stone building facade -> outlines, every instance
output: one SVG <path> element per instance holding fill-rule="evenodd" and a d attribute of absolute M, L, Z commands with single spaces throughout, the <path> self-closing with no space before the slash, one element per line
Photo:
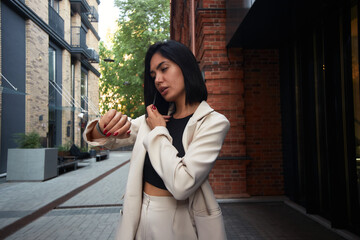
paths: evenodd
<path fill-rule="evenodd" d="M 0 174 L 6 172 L 7 149 L 17 147 L 12 137 L 16 133 L 38 132 L 42 138 L 44 147 L 55 147 L 69 143 L 74 143 L 80 147 L 86 147 L 81 135 L 88 119 L 96 116 L 99 112 L 98 106 L 99 96 L 98 80 L 100 75 L 99 70 L 98 43 L 100 39 L 98 32 L 98 11 L 99 0 L 83 0 L 79 1 L 69 0 L 12 0 L 8 1 L 0 1 L 1 9 L 0 31 L 2 35 L 0 49 L 1 58 L 0 62 L 1 78 L 1 102 L 0 106 L 1 124 Z"/>

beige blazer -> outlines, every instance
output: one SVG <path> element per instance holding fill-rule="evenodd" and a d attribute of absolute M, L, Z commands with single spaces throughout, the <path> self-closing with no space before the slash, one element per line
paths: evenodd
<path fill-rule="evenodd" d="M 207 179 L 221 149 L 225 137 L 229 129 L 230 125 L 226 117 L 214 111 L 204 100 L 190 119 L 184 131 L 182 140 L 185 152 L 185 157 L 177 157 L 177 150 L 172 144 L 172 139 L 166 127 L 156 127 L 151 131 L 145 120 L 145 115 L 131 121 L 131 136 L 126 139 L 117 139 L 112 137 L 99 139 L 95 142 L 88 141 L 88 135 L 98 120 L 90 121 L 84 133 L 84 139 L 90 144 L 96 146 L 103 145 L 109 149 L 134 144 L 131 160 L 123 208 L 123 214 L 117 230 L 117 239 L 132 240 L 135 236 L 139 222 L 142 202 L 143 186 L 143 178 L 142 178 L 145 155 L 147 150 L 153 167 L 163 180 L 169 192 L 178 200 L 189 199 L 189 212 L 195 223 L 199 239 L 214 239 L 219 240 L 226 239 L 225 230 L 221 210 L 215 198 L 210 185 Z"/>

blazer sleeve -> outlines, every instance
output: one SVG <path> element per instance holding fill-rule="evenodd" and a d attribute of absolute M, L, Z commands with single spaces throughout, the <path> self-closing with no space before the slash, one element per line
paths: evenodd
<path fill-rule="evenodd" d="M 152 130 L 144 140 L 144 146 L 149 154 L 150 160 L 155 170 L 163 180 L 166 187 L 173 195 L 175 199 L 180 200 L 187 199 L 190 195 L 196 191 L 208 176 L 213 166 L 222 147 L 226 135 L 230 126 L 229 122 L 222 114 L 209 114 L 195 131 L 193 138 L 187 149 L 184 157 L 177 157 L 178 152 L 172 144 L 172 139 L 168 131 L 165 127 L 157 127 Z"/>
<path fill-rule="evenodd" d="M 141 116 L 135 119 L 128 118 L 131 124 L 130 130 L 131 130 L 130 136 L 126 138 L 122 139 L 117 138 L 113 136 L 100 138 L 95 140 L 91 139 L 90 134 L 95 127 L 99 119 L 95 119 L 88 123 L 84 132 L 83 135 L 84 140 L 90 145 L 93 146 L 102 146 L 108 149 L 115 149 L 124 146 L 128 146 L 134 144 L 138 133 L 138 131 L 142 121 L 144 121 L 144 116 Z"/>

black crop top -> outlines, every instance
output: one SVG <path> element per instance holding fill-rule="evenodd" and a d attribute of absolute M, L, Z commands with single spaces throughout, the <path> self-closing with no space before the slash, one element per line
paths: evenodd
<path fill-rule="evenodd" d="M 182 157 L 186 154 L 185 153 L 182 142 L 182 138 L 185 127 L 192 115 L 187 116 L 187 117 L 179 119 L 174 119 L 172 116 L 166 126 L 170 134 L 170 135 L 173 139 L 173 146 L 177 149 L 178 153 L 177 155 L 178 157 Z M 146 153 L 143 171 L 143 180 L 159 188 L 167 190 L 166 186 L 161 178 L 154 169 L 150 161 L 148 153 Z"/>

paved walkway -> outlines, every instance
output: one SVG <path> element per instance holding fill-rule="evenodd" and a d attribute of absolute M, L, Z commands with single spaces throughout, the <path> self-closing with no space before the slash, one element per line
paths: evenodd
<path fill-rule="evenodd" d="M 97 239 L 101 240 L 114 239 L 116 227 L 122 203 L 121 197 L 124 193 L 129 165 L 130 152 L 111 152 L 109 159 L 98 162 L 94 162 L 76 170 L 68 172 L 46 182 L 4 182 L 0 184 L 0 239 L 4 239 L 2 234 L 9 235 L 5 239 L 18 240 L 65 239 L 70 240 Z M 277 198 L 252 198 L 247 200 L 233 201 L 220 201 L 224 215 L 224 219 L 229 240 L 236 239 L 294 239 L 298 240 L 307 239 L 345 239 L 300 213 Z M 20 225 L 24 227 L 16 229 Z M 12 231 L 10 235 L 6 231 Z"/>

